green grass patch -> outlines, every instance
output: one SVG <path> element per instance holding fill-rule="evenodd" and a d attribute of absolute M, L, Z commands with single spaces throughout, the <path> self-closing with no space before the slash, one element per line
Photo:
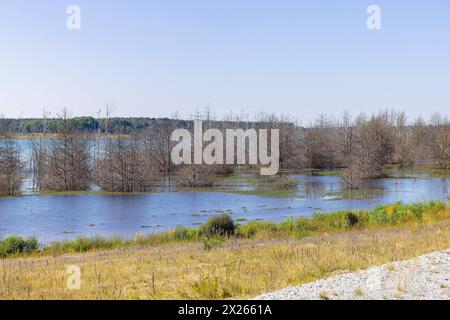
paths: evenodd
<path fill-rule="evenodd" d="M 257 189 L 253 190 L 244 190 L 226 191 L 229 193 L 244 195 L 249 195 L 265 197 L 280 198 L 296 197 L 297 195 L 297 190 L 285 189 Z"/>
<path fill-rule="evenodd" d="M 44 190 L 40 192 L 32 195 L 30 196 L 67 196 L 88 195 L 100 195 L 121 196 L 128 196 L 143 195 L 147 195 L 151 193 L 149 192 L 119 192 L 97 191 L 48 191 Z"/>
<path fill-rule="evenodd" d="M 324 171 L 319 171 L 314 173 L 314 175 L 321 176 L 337 177 L 341 177 L 343 176 L 343 172 L 341 171 L 326 170 Z"/>
<path fill-rule="evenodd" d="M 289 189 L 264 189 L 242 190 L 229 190 L 217 188 L 207 188 L 201 187 L 199 188 L 183 188 L 182 191 L 185 192 L 209 192 L 226 193 L 244 195 L 265 197 L 280 198 L 297 197 L 297 190 Z"/>
<path fill-rule="evenodd" d="M 119 192 L 97 191 L 57 191 L 44 190 L 35 193 L 27 194 L 7 195 L 1 196 L 0 194 L 0 199 L 22 198 L 25 197 L 38 197 L 59 196 L 71 196 L 94 195 L 99 195 L 122 196 L 128 196 L 145 195 L 152 194 L 149 192 Z"/>
<path fill-rule="evenodd" d="M 428 176 L 428 178 L 450 178 L 450 169 L 441 169 L 430 167 L 416 167 L 409 169 L 403 169 L 396 167 L 386 168 L 385 171 L 388 176 L 392 178 L 404 179 L 413 178 L 420 178 L 418 177 L 409 177 L 416 175 Z"/>
<path fill-rule="evenodd" d="M 338 191 L 328 192 L 325 196 L 333 198 L 329 200 L 335 201 L 354 199 L 361 200 L 374 198 L 383 196 L 384 192 L 385 191 L 381 189 L 365 188 L 367 189 L 362 188 L 360 189 L 348 190 L 344 189 Z"/>

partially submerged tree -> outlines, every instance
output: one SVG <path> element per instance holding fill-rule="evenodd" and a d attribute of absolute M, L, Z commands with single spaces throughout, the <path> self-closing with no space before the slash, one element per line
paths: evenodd
<path fill-rule="evenodd" d="M 0 119 L 0 196 L 12 196 L 20 194 L 22 181 L 23 180 L 22 163 L 20 156 L 20 150 L 17 142 L 14 138 L 13 134 L 7 130 L 2 121 Z"/>
<path fill-rule="evenodd" d="M 213 186 L 215 180 L 217 176 L 216 168 L 214 166 L 202 164 L 188 164 L 186 165 L 182 165 L 175 176 L 175 180 L 178 185 L 188 187 L 208 187 Z"/>
<path fill-rule="evenodd" d="M 48 126 L 47 122 L 49 113 L 44 110 L 43 113 L 42 124 L 38 127 L 42 128 L 40 134 L 34 136 L 31 140 L 31 161 L 30 165 L 32 174 L 33 188 L 36 190 L 40 190 L 42 185 L 45 185 L 45 180 L 47 175 L 45 170 L 50 169 L 47 164 L 49 153 L 49 142 L 47 134 Z"/>
<path fill-rule="evenodd" d="M 345 186 L 350 189 L 358 188 L 366 180 L 379 178 L 383 176 L 383 171 L 384 165 L 388 163 L 391 157 L 393 148 L 393 139 L 390 130 L 390 128 L 386 114 L 381 114 L 377 116 L 373 116 L 368 120 L 362 115 L 356 120 L 351 160 L 348 167 L 344 171 L 344 178 Z"/>
<path fill-rule="evenodd" d="M 142 146 L 145 160 L 142 165 L 146 167 L 146 172 L 151 172 L 152 174 L 147 178 L 150 180 L 156 180 L 161 181 L 162 185 L 171 188 L 173 177 L 175 175 L 178 168 L 171 162 L 171 153 L 172 149 L 176 143 L 171 140 L 172 132 L 182 124 L 175 119 L 157 119 L 142 133 L 141 138 L 144 146 Z"/>
<path fill-rule="evenodd" d="M 431 121 L 431 126 L 429 132 L 429 137 L 427 143 L 429 153 L 429 157 L 432 163 L 436 165 L 441 169 L 450 169 L 450 124 L 449 119 L 438 114 L 434 114 Z"/>
<path fill-rule="evenodd" d="M 315 124 L 303 130 L 302 138 L 304 145 L 304 151 L 305 167 L 313 169 L 321 169 L 332 168 L 337 165 L 336 138 L 336 131 L 335 126 L 331 120 L 324 115 L 322 115 L 317 119 Z"/>
<path fill-rule="evenodd" d="M 61 117 L 62 121 L 57 133 L 56 137 L 49 140 L 48 155 L 45 160 L 45 168 L 42 173 L 46 176 L 41 177 L 40 188 L 53 191 L 85 191 L 90 189 L 92 181 L 91 158 L 91 150 L 88 139 L 86 135 L 75 130 L 72 125 L 67 110 L 63 109 Z"/>
<path fill-rule="evenodd" d="M 401 113 L 396 116 L 395 123 L 393 127 L 393 157 L 392 162 L 399 165 L 401 169 L 406 168 L 411 168 L 415 163 L 414 146 L 413 141 L 412 134 L 411 130 L 407 127 L 406 122 L 406 117 L 404 113 Z"/>
<path fill-rule="evenodd" d="M 150 173 L 144 164 L 146 160 L 143 156 L 143 150 L 141 141 L 135 136 L 131 136 L 126 139 L 120 136 L 118 137 L 108 137 L 105 143 L 104 149 L 97 161 L 97 183 L 103 191 L 128 193 L 137 192 L 142 192 L 147 191 L 151 181 L 149 181 Z"/>

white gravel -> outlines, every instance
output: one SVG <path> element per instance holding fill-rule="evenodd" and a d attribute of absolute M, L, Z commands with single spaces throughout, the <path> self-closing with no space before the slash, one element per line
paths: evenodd
<path fill-rule="evenodd" d="M 431 300 L 450 300 L 450 249 L 442 252 L 436 252 L 405 261 L 396 262 L 353 273 L 349 273 L 330 278 L 317 281 L 297 287 L 290 287 L 277 292 L 265 294 L 254 299 L 259 300 L 306 300 L 329 299 L 335 300 L 344 299 L 373 299 L 377 300 L 386 299 Z"/>

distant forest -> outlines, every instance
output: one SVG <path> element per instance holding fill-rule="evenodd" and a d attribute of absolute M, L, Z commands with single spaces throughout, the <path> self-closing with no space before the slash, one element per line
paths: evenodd
<path fill-rule="evenodd" d="M 105 132 L 107 127 L 110 133 L 131 133 L 149 128 L 156 120 L 164 120 L 169 121 L 169 119 L 146 118 L 142 117 L 136 118 L 121 118 L 117 117 L 113 118 L 101 118 L 97 119 L 93 117 L 84 116 L 82 117 L 75 117 L 70 119 L 70 127 L 79 132 L 93 133 L 98 131 Z M 59 118 L 41 119 L 43 118 L 30 118 L 26 119 L 2 119 L 3 126 L 8 128 L 8 131 L 21 134 L 37 133 L 41 133 L 45 131 L 48 133 L 57 133 L 65 125 L 63 119 Z M 185 125 L 187 126 L 187 120 Z"/>

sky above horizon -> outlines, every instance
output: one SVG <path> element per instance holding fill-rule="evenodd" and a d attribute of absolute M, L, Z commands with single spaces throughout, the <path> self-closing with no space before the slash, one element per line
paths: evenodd
<path fill-rule="evenodd" d="M 0 0 L 0 114 L 9 117 L 40 117 L 44 108 L 54 116 L 65 106 L 75 115 L 95 115 L 108 104 L 112 106 L 112 116 L 169 116 L 177 111 L 185 118 L 208 105 L 219 117 L 230 112 L 249 114 L 264 112 L 290 115 L 304 122 L 311 121 L 321 113 L 339 115 L 346 109 L 354 114 L 389 109 L 405 111 L 410 119 L 419 116 L 427 118 L 434 112 L 448 113 L 450 102 L 450 0 L 411 1 L 403 0 L 340 0 L 282 0 L 278 1 L 252 0 L 129 1 L 111 0 Z M 369 30 L 366 25 L 368 6 L 373 4 L 381 8 L 381 30 Z M 81 30 L 67 30 L 68 5 L 78 5 L 81 10 Z"/>

